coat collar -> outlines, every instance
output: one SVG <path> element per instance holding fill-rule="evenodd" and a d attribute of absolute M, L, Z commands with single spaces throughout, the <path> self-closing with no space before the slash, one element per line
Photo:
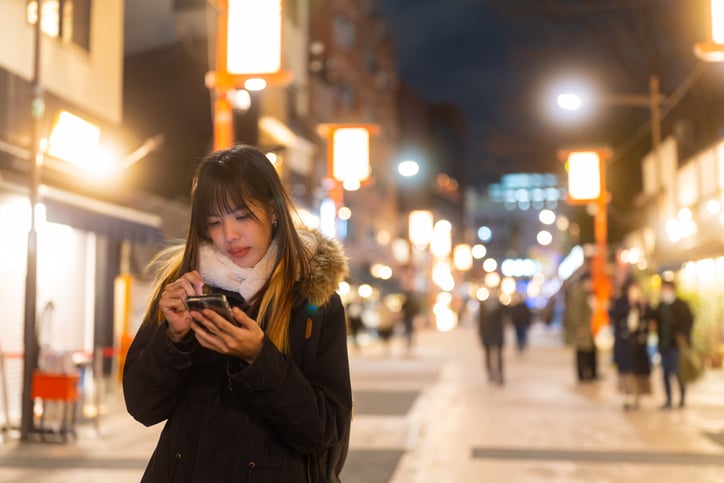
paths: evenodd
<path fill-rule="evenodd" d="M 312 304 L 317 306 L 325 304 L 335 292 L 348 272 L 347 260 L 344 254 L 342 246 L 335 240 L 327 237 L 317 230 L 301 229 L 300 234 L 305 245 L 308 249 L 307 253 L 311 268 L 310 273 L 306 280 L 301 280 L 301 294 Z"/>

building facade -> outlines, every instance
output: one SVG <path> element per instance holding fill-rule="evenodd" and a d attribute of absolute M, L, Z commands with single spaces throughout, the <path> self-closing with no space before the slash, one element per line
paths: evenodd
<path fill-rule="evenodd" d="M 70 154 L 60 148 L 64 144 L 84 148 L 88 138 L 68 139 L 60 130 L 68 118 L 89 128 L 100 144 L 117 142 L 122 120 L 123 44 L 123 0 L 75 1 L 71 10 L 68 2 L 43 1 L 39 41 L 36 45 L 37 2 L 22 0 L 8 0 L 0 5 L 5 27 L 0 34 L 3 45 L 14 45 L 0 51 L 0 222 L 4 228 L 0 259 L 0 301 L 5 309 L 0 324 L 0 348 L 7 357 L 1 383 L 7 391 L 9 407 L 7 412 L 13 425 L 20 417 L 23 365 L 25 313 L 26 277 L 28 262 L 28 233 L 30 226 L 31 159 L 33 139 L 37 139 L 43 161 L 39 169 L 37 217 L 37 241 L 36 326 L 38 343 L 43 351 L 71 351 L 91 355 L 96 348 L 116 348 L 118 341 L 117 323 L 124 323 L 127 313 L 116 312 L 116 282 L 119 274 L 143 263 L 161 237 L 165 227 L 162 213 L 172 214 L 173 206 L 149 195 L 142 199 L 119 171 L 112 180 L 90 176 L 90 171 L 101 164 L 97 150 Z M 131 152 L 135 146 L 120 145 L 121 152 Z"/>

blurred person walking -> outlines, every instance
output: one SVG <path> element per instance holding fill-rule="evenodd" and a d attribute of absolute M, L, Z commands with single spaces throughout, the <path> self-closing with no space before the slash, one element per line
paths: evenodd
<path fill-rule="evenodd" d="M 360 346 L 359 338 L 360 332 L 364 330 L 365 326 L 363 319 L 363 305 L 359 296 L 354 296 L 347 305 L 346 308 L 347 320 L 349 333 L 352 338 L 352 342 L 355 348 L 359 348 Z"/>
<path fill-rule="evenodd" d="M 420 303 L 416 294 L 413 291 L 409 290 L 403 293 L 404 299 L 401 309 L 402 315 L 402 319 L 404 326 L 406 342 L 407 354 L 411 356 L 414 344 L 415 318 L 420 313 Z"/>
<path fill-rule="evenodd" d="M 679 386 L 679 407 L 684 408 L 686 391 L 685 383 L 679 375 L 679 363 L 680 351 L 679 346 L 690 343 L 691 336 L 694 320 L 693 314 L 687 302 L 677 296 L 675 283 L 671 281 L 663 281 L 660 290 L 660 301 L 655 313 L 655 325 L 658 335 L 658 349 L 661 356 L 661 364 L 666 400 L 660 409 L 670 409 L 672 405 L 672 399 L 671 378 L 675 376 Z"/>
<path fill-rule="evenodd" d="M 591 324 L 593 315 L 593 286 L 590 272 L 583 272 L 578 281 L 573 284 L 566 295 L 566 305 L 564 313 L 564 322 L 566 333 L 566 340 L 576 349 L 576 374 L 579 382 L 588 382 L 598 379 L 597 368 L 597 353 Z"/>
<path fill-rule="evenodd" d="M 485 366 L 489 383 L 493 384 L 504 385 L 504 366 L 503 357 L 504 335 L 505 312 L 503 306 L 498 299 L 496 294 L 491 293 L 488 299 L 480 303 L 478 318 L 478 324 L 480 340 L 484 350 Z"/>
<path fill-rule="evenodd" d="M 528 333 L 531 323 L 532 316 L 531 311 L 527 305 L 525 298 L 520 293 L 515 293 L 512 303 L 509 309 L 510 318 L 514 327 L 516 338 L 516 346 L 518 354 L 522 355 L 526 349 L 528 344 Z"/>
<path fill-rule="evenodd" d="M 397 325 L 400 320 L 400 313 L 392 310 L 388 304 L 387 297 L 386 295 L 382 294 L 378 300 L 376 308 L 378 320 L 377 333 L 383 345 L 383 355 L 387 356 L 390 355 L 391 341 Z"/>
<path fill-rule="evenodd" d="M 647 348 L 647 343 L 650 323 L 653 316 L 653 310 L 646 300 L 638 282 L 630 280 L 623 285 L 620 295 L 614 300 L 609 312 L 610 322 L 613 326 L 614 338 L 614 358 L 619 378 L 618 385 L 620 390 L 624 395 L 624 410 L 638 409 L 640 396 L 651 393 L 650 375 L 651 371 L 651 364 Z"/>

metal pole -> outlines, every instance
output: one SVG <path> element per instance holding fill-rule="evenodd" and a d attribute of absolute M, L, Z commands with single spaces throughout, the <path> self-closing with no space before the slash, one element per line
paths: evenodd
<path fill-rule="evenodd" d="M 659 188 L 657 191 L 657 211 L 660 217 L 664 215 L 663 208 L 663 199 L 662 192 L 664 178 L 662 160 L 660 154 L 661 132 L 661 105 L 660 82 L 657 75 L 651 74 L 649 83 L 650 99 L 649 99 L 651 115 L 651 131 L 652 151 L 658 175 L 658 180 Z"/>
<path fill-rule="evenodd" d="M 650 76 L 650 105 L 652 125 L 652 145 L 653 153 L 659 162 L 659 147 L 661 140 L 661 103 L 660 82 L 657 75 L 654 74 Z"/>
<path fill-rule="evenodd" d="M 2 393 L 2 406 L 3 404 L 5 422 L 2 428 L 2 434 L 7 434 L 10 428 L 10 416 L 8 398 L 7 379 L 7 375 L 5 365 L 5 355 L 2 351 L 2 349 L 0 346 L 0 390 Z"/>
<path fill-rule="evenodd" d="M 33 75 L 32 82 L 33 96 L 31 107 L 31 111 L 33 122 L 30 151 L 30 191 L 29 195 L 31 224 L 28 234 L 27 261 L 25 296 L 24 331 L 23 377 L 22 401 L 21 410 L 21 441 L 30 441 L 33 430 L 34 416 L 32 394 L 32 378 L 38 362 L 39 347 L 36 329 L 37 301 L 37 222 L 35 208 L 38 202 L 38 193 L 42 164 L 42 153 L 38 148 L 42 130 L 42 121 L 45 109 L 42 89 L 40 81 L 40 54 L 42 11 L 42 0 L 38 0 L 36 22 L 34 28 Z"/>
<path fill-rule="evenodd" d="M 228 0 L 217 0 L 216 60 L 216 68 L 214 78 L 214 97 L 213 106 L 214 118 L 213 122 L 214 132 L 214 150 L 226 149 L 231 147 L 234 142 L 233 109 L 227 95 L 229 91 L 229 74 L 227 70 L 228 13 Z"/>
<path fill-rule="evenodd" d="M 92 370 L 93 370 L 93 387 L 94 391 L 93 396 L 93 402 L 95 409 L 94 426 L 96 434 L 100 434 L 100 427 L 101 407 L 103 384 L 103 351 L 101 347 L 96 347 L 94 354 Z"/>
<path fill-rule="evenodd" d="M 592 261 L 591 273 L 594 286 L 594 293 L 597 303 L 594 309 L 592 325 L 594 336 L 600 328 L 608 324 L 608 302 L 610 295 L 610 281 L 606 269 L 608 259 L 607 246 L 608 231 L 607 212 L 608 198 L 606 176 L 606 165 L 607 159 L 601 154 L 600 159 L 601 193 L 596 203 L 596 212 L 594 216 L 594 236 L 596 248 L 596 253 Z"/>

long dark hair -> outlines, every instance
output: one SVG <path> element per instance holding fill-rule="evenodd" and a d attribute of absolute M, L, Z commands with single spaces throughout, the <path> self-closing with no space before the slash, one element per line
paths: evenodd
<path fill-rule="evenodd" d="M 223 213 L 243 209 L 259 223 L 251 207 L 260 208 L 277 221 L 272 235 L 278 246 L 278 258 L 271 276 L 253 300 L 247 301 L 258 307 L 258 322 L 265 322 L 265 335 L 283 352 L 289 352 L 289 325 L 291 310 L 297 301 L 296 282 L 308 278 L 310 271 L 310 255 L 302 242 L 296 229 L 293 205 L 280 180 L 275 168 L 262 152 L 252 146 L 236 145 L 231 148 L 214 152 L 203 159 L 196 168 L 191 189 L 191 210 L 185 245 L 168 248 L 156 258 L 156 285 L 146 319 L 160 322 L 163 318 L 157 303 L 164 286 L 184 274 L 198 268 L 198 255 L 201 244 L 211 242 L 207 229 L 206 221 L 209 213 Z"/>

